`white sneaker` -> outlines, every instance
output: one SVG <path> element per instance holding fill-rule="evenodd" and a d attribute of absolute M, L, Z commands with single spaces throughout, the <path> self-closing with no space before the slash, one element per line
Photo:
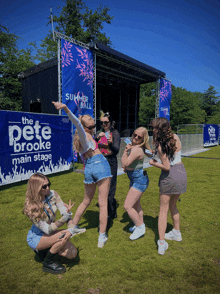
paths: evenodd
<path fill-rule="evenodd" d="M 86 231 L 86 228 L 81 228 L 77 225 L 75 225 L 73 231 L 73 235 L 72 236 L 83 233 Z"/>
<path fill-rule="evenodd" d="M 134 231 L 136 228 L 135 224 L 134 226 L 129 228 L 130 233 L 131 232 L 135 232 Z"/>
<path fill-rule="evenodd" d="M 158 247 L 158 254 L 163 255 L 165 254 L 165 252 L 168 248 L 168 244 L 165 240 L 163 246 L 160 242 L 160 240 L 157 241 Z"/>
<path fill-rule="evenodd" d="M 130 236 L 130 238 L 129 236 L 130 240 L 135 240 L 139 238 L 144 235 L 146 230 L 145 228 L 145 224 L 143 223 L 141 226 L 137 227 L 136 226 L 133 232 Z"/>
<path fill-rule="evenodd" d="M 165 234 L 165 239 L 169 240 L 182 241 L 182 237 L 180 231 L 178 234 L 173 228 L 172 231 L 169 232 Z"/>
<path fill-rule="evenodd" d="M 105 235 L 107 234 L 103 235 L 105 236 L 99 235 L 98 242 L 98 248 L 103 248 L 108 239 L 109 238 Z"/>

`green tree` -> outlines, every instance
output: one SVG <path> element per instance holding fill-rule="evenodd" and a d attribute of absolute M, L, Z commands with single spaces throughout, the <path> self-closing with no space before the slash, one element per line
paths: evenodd
<path fill-rule="evenodd" d="M 99 42 L 108 45 L 112 44 L 110 40 L 102 30 L 104 28 L 103 24 L 105 23 L 110 24 L 113 18 L 108 13 L 110 9 L 109 7 L 103 7 L 101 4 L 94 12 L 88 8 L 82 0 L 62 0 L 66 3 L 62 8 L 59 16 L 54 15 L 53 20 L 54 24 L 58 24 L 55 26 L 55 30 L 69 37 L 73 38 L 86 44 L 92 42 Z M 41 61 L 45 61 L 57 55 L 57 42 L 52 39 L 52 33 L 50 30 L 49 33 L 42 41 L 41 48 L 37 50 L 36 44 L 30 42 L 30 45 L 34 46 L 37 51 L 37 59 Z M 51 23 L 51 20 L 48 22 Z"/>
<path fill-rule="evenodd" d="M 208 89 L 204 93 L 201 100 L 201 106 L 204 111 L 205 111 L 206 115 L 205 122 L 206 122 L 210 121 L 211 117 L 215 115 L 216 115 L 219 110 L 218 104 L 217 104 L 220 98 L 220 96 L 218 96 L 218 92 L 214 89 L 214 86 L 210 85 Z"/>
<path fill-rule="evenodd" d="M 18 77 L 18 73 L 23 71 L 31 66 L 35 65 L 32 59 L 31 53 L 30 49 L 24 50 L 18 50 L 17 45 L 17 41 L 19 37 L 13 34 L 9 33 L 8 29 L 0 25 L 0 88 L 0 109 L 9 110 L 21 110 L 22 106 L 21 83 Z"/>
<path fill-rule="evenodd" d="M 140 98 L 139 117 L 139 125 L 144 127 L 149 128 L 149 124 L 152 119 L 155 118 L 155 107 L 157 91 L 157 83 L 155 82 L 150 83 L 144 84 L 140 86 Z"/>

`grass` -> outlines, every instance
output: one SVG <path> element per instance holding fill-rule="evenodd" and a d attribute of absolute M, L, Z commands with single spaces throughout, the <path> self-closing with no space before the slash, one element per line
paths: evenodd
<path fill-rule="evenodd" d="M 118 177 L 116 196 L 118 204 L 118 217 L 109 231 L 109 239 L 103 249 L 97 248 L 98 233 L 97 231 L 99 212 L 97 205 L 97 194 L 80 221 L 80 225 L 87 227 L 86 233 L 75 236 L 71 240 L 78 249 L 79 253 L 74 262 L 65 263 L 67 270 L 65 274 L 56 276 L 42 272 L 42 265 L 26 243 L 26 236 L 31 224 L 28 218 L 21 213 L 24 201 L 27 181 L 0 188 L 0 209 L 1 213 L 0 232 L 0 275 L 1 293 L 28 293 L 39 294 L 43 293 L 64 294 L 76 293 L 113 294 L 130 293 L 135 294 L 152 293 L 220 293 L 220 252 L 219 248 L 220 224 L 220 186 L 219 181 L 220 161 L 215 159 L 197 158 L 182 158 L 187 171 L 188 183 L 187 193 L 183 194 L 178 205 L 181 217 L 181 230 L 183 238 L 182 242 L 168 241 L 169 247 L 164 256 L 158 255 L 156 243 L 158 236 L 157 226 L 159 207 L 158 187 L 159 169 L 149 167 L 147 170 L 150 181 L 150 185 L 142 197 L 142 203 L 146 228 L 146 233 L 144 237 L 134 241 L 129 240 L 129 219 L 123 208 L 124 200 L 128 190 L 128 180 L 126 174 Z M 68 171 L 60 174 L 50 176 L 53 189 L 57 191 L 66 203 L 70 198 L 76 203 L 73 209 L 73 214 L 83 198 L 83 174 Z M 220 145 L 202 153 L 202 157 L 213 158 L 220 158 Z M 172 223 L 169 215 L 167 231 L 172 228 Z"/>

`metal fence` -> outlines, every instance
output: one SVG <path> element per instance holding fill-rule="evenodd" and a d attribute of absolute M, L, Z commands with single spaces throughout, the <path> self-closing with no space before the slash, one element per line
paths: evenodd
<path fill-rule="evenodd" d="M 193 151 L 203 149 L 203 124 L 190 125 L 184 124 L 186 125 L 179 125 L 177 129 L 177 134 L 180 139 L 182 147 L 181 149 L 182 153 L 182 154 Z M 125 137 L 122 137 L 121 140 L 120 150 L 117 156 L 118 160 L 118 168 L 120 171 L 121 167 L 121 160 L 126 144 L 124 141 Z M 149 135 L 149 143 L 151 148 L 153 148 L 152 145 L 153 137 Z M 145 156 L 144 162 L 146 165 L 149 161 L 149 158 Z"/>

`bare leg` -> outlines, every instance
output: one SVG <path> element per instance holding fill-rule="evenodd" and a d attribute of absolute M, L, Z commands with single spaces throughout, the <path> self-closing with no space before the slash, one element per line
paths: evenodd
<path fill-rule="evenodd" d="M 162 242 L 164 240 L 166 228 L 167 228 L 167 214 L 168 212 L 170 199 L 170 195 L 160 195 L 160 209 L 158 221 L 158 226 L 159 238 Z"/>
<path fill-rule="evenodd" d="M 180 228 L 180 221 L 179 212 L 176 206 L 176 204 L 180 196 L 180 194 L 175 194 L 177 195 L 172 195 L 170 202 L 169 207 L 171 214 L 173 222 L 174 228 L 175 230 L 179 230 Z"/>
<path fill-rule="evenodd" d="M 73 219 L 73 221 L 68 222 L 74 224 L 72 225 L 77 225 L 82 216 L 84 212 L 90 204 L 94 196 L 96 188 L 96 185 L 94 184 L 86 184 L 84 185 L 85 189 L 83 202 L 82 202 L 77 209 L 77 210 Z"/>
<path fill-rule="evenodd" d="M 66 238 L 59 239 L 59 238 L 62 234 L 64 231 L 65 230 L 60 230 L 53 233 L 47 235 L 45 234 L 42 236 L 38 244 L 36 249 L 38 250 L 42 250 L 48 248 L 50 248 L 50 252 L 53 254 L 58 253 L 58 254 L 70 259 L 75 258 L 75 257 L 77 254 L 77 250 L 73 244 L 69 241 L 69 238 L 64 239 Z"/>
<path fill-rule="evenodd" d="M 139 220 L 141 224 L 144 222 L 143 217 L 143 210 L 140 203 L 140 199 L 134 204 L 134 208 L 137 212 L 139 216 Z"/>
<path fill-rule="evenodd" d="M 100 210 L 99 219 L 99 229 L 100 233 L 105 233 L 106 231 L 107 223 L 108 211 L 107 207 L 108 203 L 108 195 L 110 186 L 111 178 L 106 178 L 101 180 L 97 182 L 98 188 L 98 201 Z"/>
<path fill-rule="evenodd" d="M 131 187 L 126 197 L 124 204 L 124 208 L 128 214 L 129 216 L 136 226 L 140 226 L 143 222 L 143 212 L 140 205 L 140 200 L 141 196 L 143 193 Z M 138 209 L 138 210 L 135 209 L 139 208 Z M 139 214 L 140 212 L 140 216 Z M 142 218 L 141 216 L 142 214 Z"/>

